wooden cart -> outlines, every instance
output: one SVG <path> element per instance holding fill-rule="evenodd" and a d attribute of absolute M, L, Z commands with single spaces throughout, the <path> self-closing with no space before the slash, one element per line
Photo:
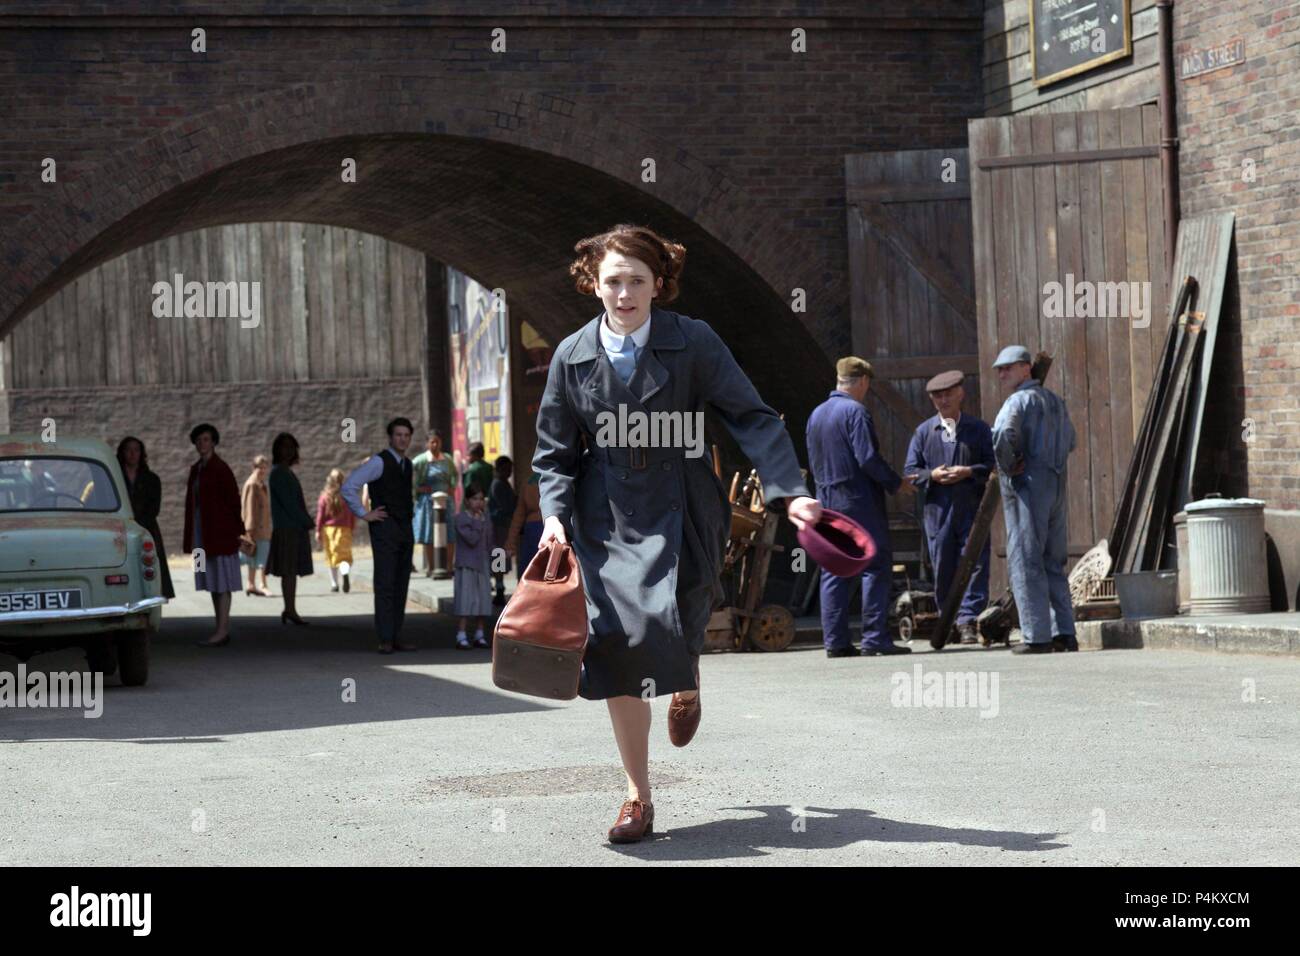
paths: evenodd
<path fill-rule="evenodd" d="M 749 650 L 782 651 L 791 644 L 795 635 L 794 615 L 784 606 L 771 604 L 759 606 L 765 589 L 772 553 L 786 550 L 774 543 L 781 516 L 766 509 L 761 483 L 755 470 L 750 475 L 741 488 L 739 472 L 733 476 L 728 499 L 731 505 L 732 520 L 722 576 L 730 601 L 729 605 L 714 612 L 707 626 L 705 649 L 716 651 Z M 715 473 L 720 470 L 716 446 L 714 452 Z"/>

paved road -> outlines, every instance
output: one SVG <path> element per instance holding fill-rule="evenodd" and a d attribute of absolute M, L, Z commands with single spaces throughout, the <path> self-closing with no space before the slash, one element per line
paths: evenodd
<path fill-rule="evenodd" d="M 622 780 L 604 706 L 583 701 L 555 704 L 500 693 L 491 684 L 487 651 L 456 652 L 450 622 L 412 611 L 421 653 L 381 657 L 371 647 L 368 592 L 331 596 L 320 573 L 306 582 L 302 611 L 316 626 L 281 628 L 278 601 L 236 596 L 237 639 L 224 650 L 199 650 L 211 612 L 181 573 L 182 598 L 169 607 L 147 688 L 122 688 L 111 678 L 99 720 L 68 711 L 0 709 L 0 864 L 390 864 L 635 863 L 858 864 L 1296 864 L 1300 859 L 1300 810 L 1294 796 L 1294 769 L 1300 761 L 1300 662 L 1281 658 L 1160 651 L 1109 651 L 1027 658 L 975 647 L 894 659 L 827 660 L 817 648 L 776 655 L 715 655 L 703 661 L 704 721 L 695 743 L 681 751 L 667 744 L 663 702 L 656 706 L 651 755 L 660 838 L 638 846 L 614 849 L 603 842 L 622 795 Z M 973 671 L 989 693 L 981 707 L 898 707 L 919 663 L 923 674 Z M 38 656 L 31 664 L 52 670 L 80 667 L 76 652 Z M 355 681 L 356 702 L 342 701 L 346 680 Z"/>

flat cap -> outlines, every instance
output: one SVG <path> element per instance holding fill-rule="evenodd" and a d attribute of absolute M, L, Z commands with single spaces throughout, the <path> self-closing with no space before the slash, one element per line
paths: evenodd
<path fill-rule="evenodd" d="M 1020 345 L 1011 345 L 1002 349 L 993 364 L 994 368 L 1010 365 L 1022 362 L 1032 365 L 1032 358 L 1028 349 Z"/>
<path fill-rule="evenodd" d="M 960 370 L 951 370 L 940 373 L 929 380 L 926 385 L 926 392 L 931 393 L 943 391 L 963 384 L 964 376 Z"/>
<path fill-rule="evenodd" d="M 865 376 L 869 378 L 874 378 L 874 371 L 869 362 L 855 356 L 850 356 L 839 359 L 836 364 L 836 370 L 838 378 L 852 378 Z"/>

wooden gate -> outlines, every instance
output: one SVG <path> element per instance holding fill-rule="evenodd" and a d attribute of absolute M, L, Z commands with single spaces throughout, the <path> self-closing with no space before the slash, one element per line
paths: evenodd
<path fill-rule="evenodd" d="M 871 362 L 877 374 L 868 401 L 874 403 L 876 427 L 888 462 L 901 473 L 912 431 L 935 412 L 923 388 L 927 379 L 944 370 L 959 369 L 967 374 L 965 412 L 980 415 L 980 389 L 967 149 L 957 148 L 866 153 L 846 156 L 846 188 L 851 294 L 851 337 L 853 353 Z"/>
<path fill-rule="evenodd" d="M 1158 110 L 1151 107 L 971 120 L 969 126 L 979 365 L 988 368 L 1003 345 L 1020 344 L 1052 353 L 1056 359 L 1047 385 L 1065 399 L 1080 441 L 1069 465 L 1069 551 L 1073 560 L 1107 534 L 1168 324 Z M 1004 397 L 995 374 L 983 379 L 982 408 L 995 414 Z M 1123 293 L 1131 290 L 1101 283 L 1137 283 L 1148 322 L 1136 317 L 1133 301 L 1123 315 Z M 1003 530 L 996 523 L 995 551 L 1005 555 Z"/>

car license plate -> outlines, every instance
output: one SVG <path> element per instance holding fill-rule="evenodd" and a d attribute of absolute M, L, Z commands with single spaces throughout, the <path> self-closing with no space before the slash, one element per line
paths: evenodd
<path fill-rule="evenodd" d="M 51 589 L 49 590 L 35 590 L 0 593 L 0 613 L 15 612 L 76 609 L 82 607 L 82 591 L 78 589 Z"/>

